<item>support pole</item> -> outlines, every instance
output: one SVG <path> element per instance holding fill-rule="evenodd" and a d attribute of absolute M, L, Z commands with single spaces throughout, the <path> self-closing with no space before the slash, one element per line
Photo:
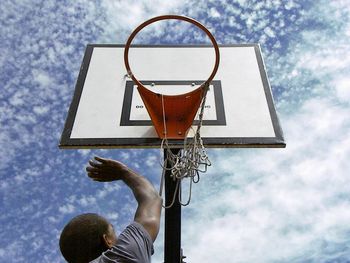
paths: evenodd
<path fill-rule="evenodd" d="M 165 209 L 165 226 L 164 261 L 166 263 L 178 263 L 182 262 L 181 243 L 181 205 L 178 199 L 178 192 L 177 190 L 175 202 L 171 208 Z M 176 188 L 176 179 L 175 181 L 170 177 L 171 171 L 167 170 L 165 174 L 165 205 L 167 206 L 171 204 Z M 171 149 L 173 154 L 177 154 L 181 149 Z M 166 150 L 164 150 L 164 161 L 167 156 Z M 167 163 L 167 168 L 171 167 Z"/>

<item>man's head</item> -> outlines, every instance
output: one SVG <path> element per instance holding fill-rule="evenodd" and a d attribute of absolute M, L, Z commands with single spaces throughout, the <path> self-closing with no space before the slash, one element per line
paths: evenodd
<path fill-rule="evenodd" d="M 65 259 L 70 263 L 79 263 L 88 262 L 96 258 L 109 248 L 116 244 L 116 236 L 112 225 L 104 218 L 96 214 L 89 213 L 80 215 L 72 219 L 64 228 L 61 234 L 59 243 L 61 252 Z"/>

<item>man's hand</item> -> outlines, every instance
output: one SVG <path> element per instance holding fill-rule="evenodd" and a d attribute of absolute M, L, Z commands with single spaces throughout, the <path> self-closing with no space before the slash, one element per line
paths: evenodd
<path fill-rule="evenodd" d="M 95 181 L 104 182 L 109 182 L 117 180 L 125 179 L 125 176 L 131 173 L 134 173 L 128 167 L 121 163 L 120 162 L 108 159 L 101 158 L 99 157 L 95 157 L 95 160 L 90 160 L 89 163 L 90 166 L 87 166 L 86 169 L 88 176 Z"/>
<path fill-rule="evenodd" d="M 139 175 L 120 162 L 108 159 L 97 157 L 95 157 L 95 161 L 90 160 L 86 169 L 88 176 L 95 181 L 104 182 L 109 182 L 117 180 L 123 180 L 124 183 L 130 187 L 138 203 L 138 206 L 135 215 L 134 220 L 142 225 L 150 235 L 153 241 L 156 239 L 159 231 L 161 208 L 162 200 L 153 186 L 145 177 Z"/>

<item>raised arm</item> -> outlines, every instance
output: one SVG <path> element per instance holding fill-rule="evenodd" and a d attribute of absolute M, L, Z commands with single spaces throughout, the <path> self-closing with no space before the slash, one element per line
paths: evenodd
<path fill-rule="evenodd" d="M 89 161 L 90 166 L 86 168 L 89 177 L 96 181 L 107 182 L 118 180 L 124 181 L 133 192 L 138 204 L 134 220 L 142 225 L 150 235 L 153 241 L 155 240 L 158 234 L 159 230 L 162 200 L 153 186 L 145 177 L 139 175 L 123 164 L 117 161 L 96 157 L 94 161 Z"/>

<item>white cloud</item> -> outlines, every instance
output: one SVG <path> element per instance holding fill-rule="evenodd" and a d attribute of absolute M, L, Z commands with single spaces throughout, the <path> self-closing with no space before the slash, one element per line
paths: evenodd
<path fill-rule="evenodd" d="M 268 37 L 273 38 L 275 37 L 275 33 L 274 32 L 270 27 L 266 27 L 264 30 L 264 31 Z"/>
<path fill-rule="evenodd" d="M 41 248 L 44 244 L 44 241 L 42 239 L 38 238 L 34 239 L 34 240 L 31 245 L 33 247 L 34 251 L 41 249 Z"/>
<path fill-rule="evenodd" d="M 126 2 L 102 0 L 102 6 L 106 11 L 106 17 L 107 21 L 105 30 L 107 38 L 115 41 L 115 37 L 117 36 L 119 42 L 124 42 L 133 29 L 146 20 L 159 15 L 170 14 L 176 14 L 179 7 L 183 6 L 186 1 L 181 0 L 179 1 L 166 1 L 158 0 L 150 2 L 145 0 L 139 1 L 134 0 Z M 155 32 L 162 33 L 165 24 L 160 22 L 155 24 L 153 27 Z"/>
<path fill-rule="evenodd" d="M 219 18 L 221 16 L 219 12 L 218 12 L 216 8 L 212 7 L 211 9 L 210 7 L 209 13 L 209 17 L 215 18 Z"/>
<path fill-rule="evenodd" d="M 106 216 L 107 219 L 113 221 L 118 219 L 119 218 L 119 214 L 115 212 L 116 213 L 107 213 Z"/>
<path fill-rule="evenodd" d="M 79 149 L 78 151 L 81 155 L 85 157 L 89 155 L 91 152 L 91 150 L 87 149 Z"/>
<path fill-rule="evenodd" d="M 40 86 L 45 87 L 50 86 L 48 85 L 52 84 L 52 80 L 48 74 L 46 72 L 34 70 L 33 72 L 33 76 L 34 80 L 40 84 Z"/>
<path fill-rule="evenodd" d="M 2 248 L 0 249 L 6 251 L 4 254 L 0 252 L 0 255 L 4 262 L 5 261 L 9 261 L 15 257 L 19 251 L 20 253 L 23 252 L 23 244 L 17 240 L 15 240 L 17 241 L 9 242 Z M 24 259 L 20 256 L 17 258 L 22 259 Z"/>
<path fill-rule="evenodd" d="M 149 167 L 154 167 L 154 166 L 159 164 L 159 159 L 160 157 L 156 155 L 149 155 L 146 159 L 145 164 Z"/>
<path fill-rule="evenodd" d="M 350 189 L 350 179 L 347 174 L 350 169 L 350 165 L 347 160 L 350 155 L 350 121 L 347 108 L 337 105 L 326 99 L 314 100 L 309 101 L 294 115 L 285 120 L 284 124 L 287 140 L 287 149 L 257 150 L 217 151 L 208 175 L 199 184 L 194 186 L 193 202 L 191 204 L 191 212 L 184 222 L 184 246 L 190 259 L 197 262 L 211 261 L 222 262 L 269 262 L 287 259 L 312 257 L 319 262 L 323 262 L 322 242 L 337 242 L 333 239 L 350 229 L 347 223 L 350 219 L 350 203 L 340 196 L 346 196 Z"/>
<path fill-rule="evenodd" d="M 97 192 L 97 197 L 100 199 L 104 198 L 109 195 L 109 194 L 113 192 L 114 196 L 120 190 L 121 186 L 117 183 L 112 183 L 114 184 L 104 184 L 102 189 Z"/>
<path fill-rule="evenodd" d="M 49 110 L 50 109 L 49 106 L 35 106 L 33 109 L 33 111 L 37 114 L 42 115 L 46 114 Z"/>
<path fill-rule="evenodd" d="M 63 214 L 70 214 L 74 212 L 75 211 L 75 207 L 71 204 L 67 204 L 59 207 L 59 212 Z"/>
<path fill-rule="evenodd" d="M 284 6 L 286 10 L 289 10 L 294 7 L 295 3 L 292 1 L 288 1 L 287 4 L 286 2 Z"/>
<path fill-rule="evenodd" d="M 336 92 L 336 94 L 339 100 L 343 102 L 350 103 L 350 78 L 346 77 L 342 78 L 340 78 L 335 80 L 333 84 L 334 84 Z"/>
<path fill-rule="evenodd" d="M 244 7 L 247 1 L 248 0 L 237 0 L 238 3 L 243 7 Z"/>
<path fill-rule="evenodd" d="M 124 161 L 128 161 L 130 157 L 130 153 L 126 151 L 122 151 L 121 153 L 120 151 L 120 158 Z"/>
<path fill-rule="evenodd" d="M 85 195 L 81 197 L 80 198 L 78 201 L 79 204 L 84 207 L 90 206 L 94 206 L 92 205 L 96 204 L 96 198 L 92 196 L 85 196 Z"/>
<path fill-rule="evenodd" d="M 49 222 L 54 223 L 54 224 L 59 222 L 60 221 L 57 217 L 51 216 L 48 217 Z"/>
<path fill-rule="evenodd" d="M 20 106 L 24 104 L 23 95 L 23 93 L 21 92 L 17 92 L 10 98 L 9 102 L 10 100 L 11 105 L 16 106 Z"/>
<path fill-rule="evenodd" d="M 20 184 L 26 181 L 26 179 L 27 179 L 25 174 L 23 173 L 19 174 L 18 173 L 15 177 L 14 175 L 14 181 L 15 179 L 16 183 Z"/>

